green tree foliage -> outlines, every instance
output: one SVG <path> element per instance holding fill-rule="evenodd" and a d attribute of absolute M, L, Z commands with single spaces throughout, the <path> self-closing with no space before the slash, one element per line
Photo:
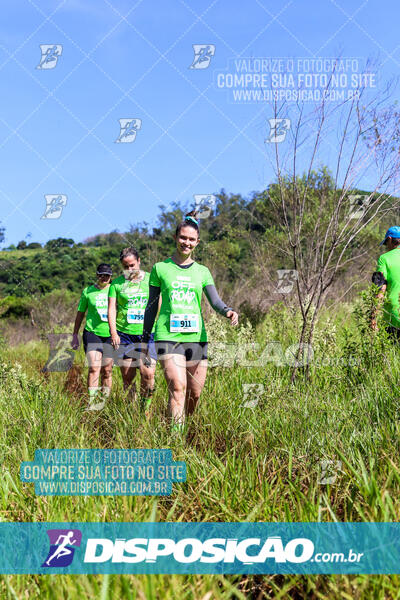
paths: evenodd
<path fill-rule="evenodd" d="M 66 238 L 58 237 L 60 238 L 50 240 L 45 244 L 45 248 L 50 251 L 57 250 L 55 249 L 71 247 L 74 245 L 74 240 L 70 238 Z"/>
<path fill-rule="evenodd" d="M 98 234 L 94 236 L 89 237 L 84 240 L 84 244 L 91 247 L 110 246 L 114 246 L 118 245 L 119 246 L 124 243 L 124 234 L 119 233 L 117 230 L 115 230 L 107 234 Z"/>

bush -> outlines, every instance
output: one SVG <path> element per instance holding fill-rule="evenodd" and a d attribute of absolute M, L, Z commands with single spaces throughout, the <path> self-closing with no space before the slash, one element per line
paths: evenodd
<path fill-rule="evenodd" d="M 13 318 L 27 318 L 31 316 L 31 312 L 33 304 L 32 300 L 29 298 L 21 298 L 14 296 L 8 296 L 0 300 L 0 319 Z"/>
<path fill-rule="evenodd" d="M 59 333 L 72 329 L 72 327 L 77 307 L 79 296 L 65 289 L 54 290 L 34 301 L 32 312 L 32 316 L 34 323 L 39 329 L 42 335 L 46 335 L 49 333 Z"/>

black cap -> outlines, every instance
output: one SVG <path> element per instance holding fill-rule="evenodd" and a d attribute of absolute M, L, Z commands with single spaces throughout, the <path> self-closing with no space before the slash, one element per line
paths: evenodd
<path fill-rule="evenodd" d="M 110 265 L 103 263 L 97 267 L 96 275 L 112 275 L 112 269 Z"/>

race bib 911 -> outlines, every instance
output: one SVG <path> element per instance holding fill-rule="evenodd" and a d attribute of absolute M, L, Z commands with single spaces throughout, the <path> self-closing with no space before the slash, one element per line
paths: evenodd
<path fill-rule="evenodd" d="M 200 329 L 199 324 L 199 314 L 171 314 L 170 319 L 170 332 L 199 332 Z"/>

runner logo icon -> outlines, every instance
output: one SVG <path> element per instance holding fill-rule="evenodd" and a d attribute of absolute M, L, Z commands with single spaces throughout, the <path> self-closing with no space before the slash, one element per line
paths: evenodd
<path fill-rule="evenodd" d="M 270 128 L 269 137 L 264 141 L 267 143 L 278 143 L 283 142 L 286 138 L 287 133 L 290 129 L 291 124 L 291 120 L 286 118 L 272 118 L 268 119 Z"/>
<path fill-rule="evenodd" d="M 46 206 L 45 211 L 41 218 L 42 219 L 57 219 L 61 216 L 63 209 L 67 203 L 67 196 L 63 194 L 46 194 L 45 196 Z"/>
<path fill-rule="evenodd" d="M 208 68 L 211 60 L 215 53 L 215 45 L 211 44 L 206 45 L 204 44 L 193 44 L 194 58 L 192 63 L 189 68 L 192 69 L 203 69 Z"/>
<path fill-rule="evenodd" d="M 80 546 L 82 538 L 82 531 L 75 529 L 52 529 L 47 531 L 50 543 L 50 550 L 44 562 L 41 566 L 44 567 L 65 567 L 71 565 L 74 555 L 75 549 Z"/>
<path fill-rule="evenodd" d="M 36 68 L 41 70 L 48 69 L 52 69 L 56 67 L 58 60 L 62 53 L 63 46 L 59 44 L 40 44 L 41 58 L 39 63 Z"/>
<path fill-rule="evenodd" d="M 216 196 L 212 194 L 194 194 L 195 204 L 195 208 L 197 213 L 197 217 L 203 219 L 210 217 L 211 212 L 215 205 L 216 201 Z"/>
<path fill-rule="evenodd" d="M 114 141 L 117 143 L 130 143 L 134 142 L 136 138 L 137 132 L 141 128 L 142 120 L 137 118 L 131 119 L 125 119 L 119 119 L 120 128 L 120 132 L 118 138 Z"/>

